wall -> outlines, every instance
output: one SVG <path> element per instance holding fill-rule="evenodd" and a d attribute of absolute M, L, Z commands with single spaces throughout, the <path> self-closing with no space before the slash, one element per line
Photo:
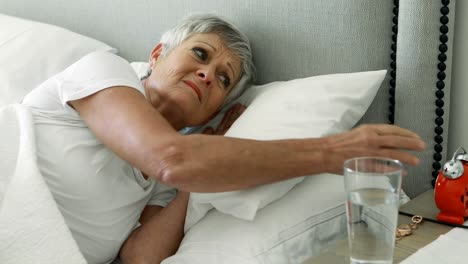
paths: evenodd
<path fill-rule="evenodd" d="M 451 95 L 450 116 L 450 120 L 448 138 L 448 150 L 446 159 L 450 159 L 458 147 L 463 146 L 468 152 L 468 1 L 464 0 L 456 1 L 455 28 L 455 34 L 453 52 L 453 65 L 452 80 Z"/>

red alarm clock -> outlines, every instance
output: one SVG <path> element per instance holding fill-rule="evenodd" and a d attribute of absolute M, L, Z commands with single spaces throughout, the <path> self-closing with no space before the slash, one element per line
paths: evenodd
<path fill-rule="evenodd" d="M 465 217 L 468 217 L 468 155 L 463 147 L 457 149 L 450 161 L 446 162 L 443 168 L 439 173 L 435 185 L 435 191 L 434 196 L 436 205 L 440 211 L 437 216 L 438 221 L 461 225 L 465 222 Z"/>

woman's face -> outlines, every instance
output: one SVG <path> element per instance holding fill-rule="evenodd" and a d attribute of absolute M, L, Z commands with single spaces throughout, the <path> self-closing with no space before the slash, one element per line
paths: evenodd
<path fill-rule="evenodd" d="M 163 46 L 159 45 L 154 49 L 150 57 L 150 65 L 153 72 L 145 82 L 145 88 L 148 99 L 176 129 L 188 126 L 200 125 L 209 120 L 222 104 L 225 98 L 240 78 L 241 71 L 239 58 L 230 51 L 216 34 L 196 34 L 183 42 L 164 57 L 160 56 Z"/>

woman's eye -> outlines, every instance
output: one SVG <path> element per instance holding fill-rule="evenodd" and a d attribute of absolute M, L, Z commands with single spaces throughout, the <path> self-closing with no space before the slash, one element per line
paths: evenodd
<path fill-rule="evenodd" d="M 192 50 L 200 60 L 205 61 L 208 59 L 208 55 L 207 53 L 204 49 L 200 48 L 193 48 Z"/>
<path fill-rule="evenodd" d="M 230 85 L 230 78 L 224 75 L 221 75 L 220 79 L 224 87 L 224 88 L 228 88 Z"/>

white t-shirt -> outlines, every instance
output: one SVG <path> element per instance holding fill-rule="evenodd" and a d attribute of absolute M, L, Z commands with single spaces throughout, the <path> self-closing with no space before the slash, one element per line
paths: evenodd
<path fill-rule="evenodd" d="M 38 165 L 57 203 L 72 234 L 88 263 L 110 263 L 117 255 L 122 244 L 131 232 L 139 225 L 138 220 L 142 211 L 146 205 L 156 205 L 165 206 L 175 196 L 175 190 L 150 179 L 146 181 L 141 172 L 120 158 L 98 140 L 83 121 L 75 110 L 67 104 L 68 101 L 79 99 L 113 86 L 126 86 L 134 88 L 144 94 L 141 82 L 128 62 L 113 54 L 105 52 L 94 52 L 86 56 L 63 71 L 43 83 L 28 94 L 23 100 L 23 104 L 29 106 L 32 112 L 35 125 Z"/>

